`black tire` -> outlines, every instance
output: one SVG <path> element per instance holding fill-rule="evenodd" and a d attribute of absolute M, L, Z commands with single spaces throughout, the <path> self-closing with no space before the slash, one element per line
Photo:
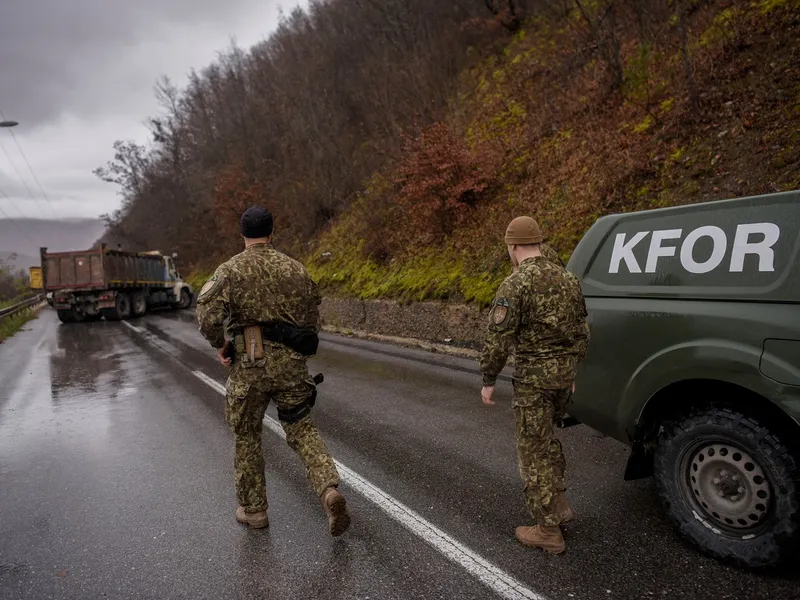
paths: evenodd
<path fill-rule="evenodd" d="M 132 315 L 135 317 L 139 317 L 145 315 L 147 312 L 147 300 L 146 296 L 142 293 L 136 293 L 131 296 L 130 302 Z"/>
<path fill-rule="evenodd" d="M 117 321 L 130 318 L 131 312 L 131 305 L 130 300 L 126 294 L 118 293 L 116 296 L 116 304 L 115 308 L 109 309 L 102 309 L 102 314 L 105 319 L 109 321 Z"/>
<path fill-rule="evenodd" d="M 730 409 L 710 407 L 667 424 L 655 452 L 654 471 L 657 488 L 669 516 L 683 535 L 705 553 L 721 561 L 745 568 L 766 569 L 779 567 L 792 557 L 800 545 L 800 463 L 796 450 L 785 445 L 774 432 L 754 418 Z"/>
<path fill-rule="evenodd" d="M 57 313 L 59 320 L 63 323 L 72 323 L 76 322 L 76 314 L 73 308 L 69 309 L 57 309 Z"/>
<path fill-rule="evenodd" d="M 178 309 L 186 309 L 190 308 L 192 301 L 192 297 L 187 288 L 182 288 L 179 301 L 172 306 Z"/>

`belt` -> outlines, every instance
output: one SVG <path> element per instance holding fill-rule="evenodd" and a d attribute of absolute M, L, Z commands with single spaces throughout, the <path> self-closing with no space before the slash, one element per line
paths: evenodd
<path fill-rule="evenodd" d="M 263 340 L 267 340 L 282 344 L 305 356 L 313 356 L 318 349 L 319 339 L 315 330 L 311 328 L 300 328 L 290 324 L 281 322 L 257 324 L 244 327 L 239 334 L 234 336 L 237 346 L 237 350 L 248 353 L 253 361 L 263 357 L 264 353 Z"/>

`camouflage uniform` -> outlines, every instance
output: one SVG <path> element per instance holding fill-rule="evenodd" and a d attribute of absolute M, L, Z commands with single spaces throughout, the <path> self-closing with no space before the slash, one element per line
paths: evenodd
<path fill-rule="evenodd" d="M 515 371 L 513 377 L 513 408 L 515 415 L 519 472 L 524 484 L 524 495 L 531 514 L 539 523 L 550 526 L 560 524 L 560 517 L 555 509 L 557 491 L 566 490 L 564 477 L 565 463 L 560 442 L 554 436 L 554 421 L 563 417 L 578 364 L 585 356 L 589 341 L 586 309 L 579 282 L 575 276 L 545 256 L 525 259 L 516 271 L 503 282 L 497 292 L 490 314 L 485 344 L 480 363 L 484 385 L 493 386 L 511 351 L 515 351 Z"/>
<path fill-rule="evenodd" d="M 268 403 L 275 400 L 288 444 L 304 462 L 308 478 L 316 493 L 321 496 L 328 486 L 339 486 L 339 476 L 333 461 L 309 414 L 293 423 L 285 422 L 281 415 L 306 408 L 316 388 L 307 368 L 307 357 L 281 344 L 264 339 L 264 357 L 253 361 L 243 346 L 237 347 L 236 357 L 227 384 L 226 420 L 235 435 L 235 485 L 238 501 L 248 514 L 267 510 L 263 455 L 261 445 L 262 423 Z M 277 320 L 320 331 L 320 320 L 318 306 L 321 300 L 317 287 L 301 264 L 265 244 L 255 244 L 220 265 L 198 296 L 197 316 L 201 333 L 216 350 L 223 347 L 227 333 L 239 331 L 245 326 Z"/>
<path fill-rule="evenodd" d="M 567 268 L 563 261 L 560 257 L 558 253 L 551 247 L 543 243 L 540 246 L 540 251 L 543 257 L 549 260 L 555 264 L 560 266 L 563 268 Z M 519 267 L 512 267 L 512 273 L 517 271 Z"/>
<path fill-rule="evenodd" d="M 551 247 L 546 244 L 542 243 L 540 246 L 540 251 L 543 257 L 560 266 L 563 268 L 566 268 L 564 264 L 558 253 Z"/>

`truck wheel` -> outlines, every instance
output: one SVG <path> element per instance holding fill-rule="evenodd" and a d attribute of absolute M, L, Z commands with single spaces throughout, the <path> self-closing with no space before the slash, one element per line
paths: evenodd
<path fill-rule="evenodd" d="M 131 313 L 131 306 L 129 298 L 126 294 L 118 293 L 116 296 L 116 304 L 115 308 L 102 310 L 102 314 L 105 319 L 109 321 L 116 321 L 129 318 Z"/>
<path fill-rule="evenodd" d="M 797 550 L 800 531 L 800 461 L 796 453 L 785 445 L 774 432 L 751 417 L 731 409 L 711 407 L 667 424 L 655 452 L 654 471 L 658 491 L 670 517 L 682 534 L 710 556 L 741 567 L 765 568 L 779 566 Z"/>
<path fill-rule="evenodd" d="M 59 320 L 63 323 L 71 323 L 76 322 L 76 314 L 73 308 L 69 309 L 57 309 L 57 313 Z"/>
<path fill-rule="evenodd" d="M 191 305 L 192 298 L 187 288 L 182 288 L 179 302 L 174 305 L 175 308 L 182 309 L 188 309 Z"/>
<path fill-rule="evenodd" d="M 147 311 L 147 299 L 143 293 L 137 293 L 132 295 L 131 300 L 131 307 L 132 313 L 134 317 L 139 317 L 145 315 Z"/>

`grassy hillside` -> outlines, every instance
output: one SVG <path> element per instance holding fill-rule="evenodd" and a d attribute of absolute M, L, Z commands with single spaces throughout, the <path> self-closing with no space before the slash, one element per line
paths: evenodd
<path fill-rule="evenodd" d="M 441 299 L 487 304 L 510 268 L 501 236 L 509 219 L 527 213 L 539 219 L 549 243 L 566 259 L 582 235 L 598 217 L 606 214 L 800 188 L 800 0 L 760 0 L 748 2 L 693 2 L 686 13 L 678 14 L 668 2 L 660 26 L 636 28 L 636 14 L 629 14 L 631 26 L 604 29 L 602 2 L 566 3 L 564 13 L 528 19 L 508 46 L 462 74 L 459 94 L 452 98 L 447 118 L 407 140 L 402 155 L 370 179 L 357 200 L 317 239 L 307 263 L 326 293 L 367 298 L 389 297 L 408 300 Z"/>
<path fill-rule="evenodd" d="M 26 323 L 35 318 L 37 314 L 37 309 L 31 308 L 4 319 L 0 320 L 0 344 L 14 335 L 22 329 Z"/>

